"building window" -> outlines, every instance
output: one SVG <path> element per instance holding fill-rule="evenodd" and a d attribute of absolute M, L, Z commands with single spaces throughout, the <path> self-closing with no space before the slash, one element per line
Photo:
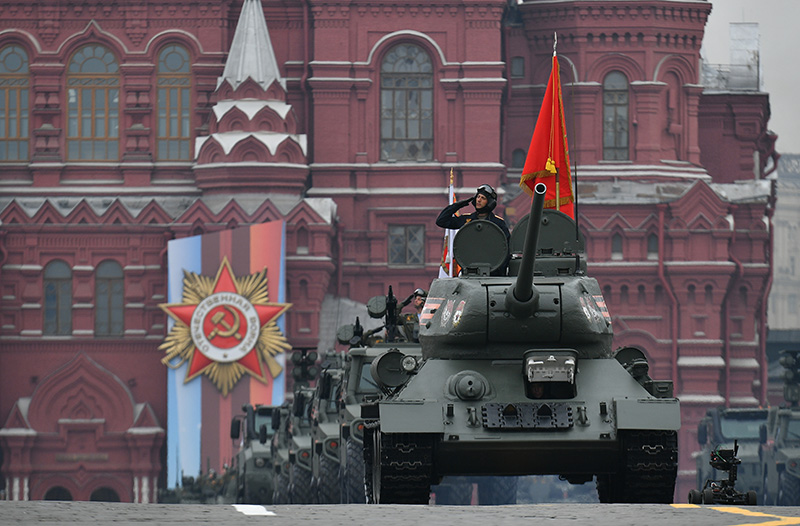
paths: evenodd
<path fill-rule="evenodd" d="M 525 71 L 525 62 L 523 57 L 518 56 L 512 57 L 511 66 L 511 78 L 520 78 L 524 77 Z"/>
<path fill-rule="evenodd" d="M 433 84 L 432 63 L 428 54 L 421 47 L 411 44 L 401 44 L 392 48 L 383 60 L 381 67 L 381 160 L 399 160 L 428 161 L 432 159 L 433 139 Z"/>
<path fill-rule="evenodd" d="M 44 321 L 43 334 L 48 335 L 67 335 L 71 333 L 72 281 L 72 276 L 70 267 L 62 261 L 57 260 L 51 262 L 44 269 Z"/>
<path fill-rule="evenodd" d="M 512 153 L 512 169 L 523 169 L 525 164 L 527 154 L 525 150 L 521 149 L 515 149 Z"/>
<path fill-rule="evenodd" d="M 24 49 L 16 45 L 10 45 L 0 49 L 0 161 L 19 161 L 28 159 L 29 115 L 29 64 L 27 55 Z"/>
<path fill-rule="evenodd" d="M 69 64 L 67 77 L 68 95 L 67 120 L 67 157 L 71 160 L 89 160 L 93 161 L 116 160 L 119 154 L 119 85 L 118 64 L 112 53 L 105 47 L 98 45 L 90 45 L 82 48 L 75 54 Z"/>
<path fill-rule="evenodd" d="M 114 336 L 123 334 L 124 324 L 124 287 L 123 270 L 117 262 L 111 261 L 104 261 L 97 268 L 95 279 L 95 336 Z"/>
<path fill-rule="evenodd" d="M 160 52 L 158 63 L 158 125 L 157 160 L 191 160 L 191 115 L 190 98 L 191 86 L 190 63 L 189 55 L 184 47 L 176 45 L 169 45 Z"/>
<path fill-rule="evenodd" d="M 658 237 L 654 234 L 650 234 L 647 238 L 647 260 L 658 260 Z"/>
<path fill-rule="evenodd" d="M 612 237 L 611 242 L 611 260 L 623 260 L 623 241 L 622 237 L 619 233 L 615 233 Z"/>
<path fill-rule="evenodd" d="M 629 160 L 628 140 L 629 132 L 629 99 L 627 78 L 621 73 L 616 71 L 610 73 L 605 77 L 603 85 L 603 143 L 604 149 L 603 160 Z"/>
<path fill-rule="evenodd" d="M 399 264 L 420 265 L 424 264 L 424 226 L 420 225 L 402 226 L 394 225 L 389 227 L 389 255 L 388 259 L 390 264 Z"/>

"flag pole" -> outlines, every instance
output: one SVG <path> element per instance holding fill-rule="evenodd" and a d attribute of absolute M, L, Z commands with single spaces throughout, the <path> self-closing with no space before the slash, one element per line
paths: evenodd
<path fill-rule="evenodd" d="M 560 211 L 560 170 L 557 168 L 555 176 L 555 198 L 556 196 L 555 209 Z M 556 66 L 557 62 L 556 58 L 557 54 L 557 32 L 554 32 L 553 55 L 552 66 L 554 70 L 553 75 L 558 75 L 559 73 Z M 553 116 L 557 110 L 557 97 L 554 96 L 551 111 Z M 551 140 L 552 142 L 552 137 L 555 133 L 554 126 L 554 119 L 551 119 Z M 560 79 L 557 78 L 557 82 L 553 84 L 560 86 Z"/>

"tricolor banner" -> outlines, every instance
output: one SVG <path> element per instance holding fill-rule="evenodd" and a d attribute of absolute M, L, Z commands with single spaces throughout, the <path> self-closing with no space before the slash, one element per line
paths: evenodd
<path fill-rule="evenodd" d="M 291 348 L 284 336 L 284 312 L 291 306 L 285 302 L 285 224 L 282 220 L 268 223 L 169 241 L 168 246 L 168 303 L 160 306 L 169 316 L 169 332 L 160 348 L 166 352 L 162 361 L 168 366 L 168 404 L 167 443 L 168 487 L 180 486 L 183 475 L 195 477 L 211 468 L 222 473 L 224 463 L 230 463 L 233 455 L 233 445 L 229 435 L 232 416 L 240 413 L 243 403 L 279 405 L 284 401 L 285 381 L 285 352 Z"/>

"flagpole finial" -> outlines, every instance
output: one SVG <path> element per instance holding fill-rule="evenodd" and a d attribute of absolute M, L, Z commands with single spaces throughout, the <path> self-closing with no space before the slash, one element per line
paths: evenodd
<path fill-rule="evenodd" d="M 554 32 L 554 39 L 553 50 L 553 54 L 554 58 L 556 56 L 557 40 L 557 32 Z"/>

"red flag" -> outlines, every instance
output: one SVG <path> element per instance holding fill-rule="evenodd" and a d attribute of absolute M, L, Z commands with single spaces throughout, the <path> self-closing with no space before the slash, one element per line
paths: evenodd
<path fill-rule="evenodd" d="M 547 192 L 545 196 L 545 208 L 554 208 L 574 218 L 574 211 L 571 175 L 558 62 L 555 53 L 552 60 L 552 70 L 541 108 L 533 134 L 519 185 L 532 196 L 532 190 L 539 181 L 547 184 Z"/>

